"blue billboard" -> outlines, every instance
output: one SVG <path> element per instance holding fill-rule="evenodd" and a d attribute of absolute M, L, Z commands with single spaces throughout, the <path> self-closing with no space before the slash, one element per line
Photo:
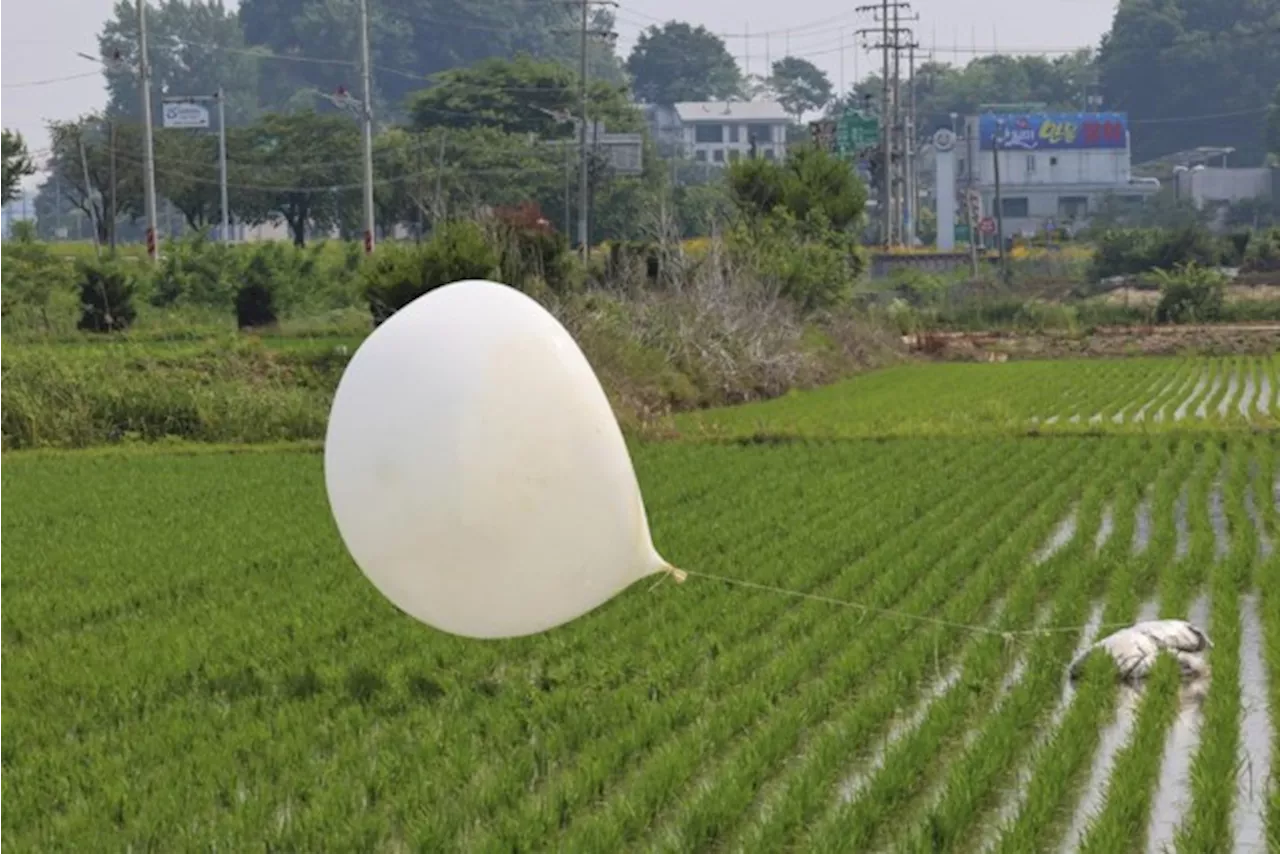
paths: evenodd
<path fill-rule="evenodd" d="M 1124 149 L 1127 144 L 1127 114 L 1118 112 L 1098 113 L 983 114 L 979 116 L 979 140 L 980 150 L 991 151 L 999 133 L 999 149 L 1028 151 L 1082 149 Z"/>

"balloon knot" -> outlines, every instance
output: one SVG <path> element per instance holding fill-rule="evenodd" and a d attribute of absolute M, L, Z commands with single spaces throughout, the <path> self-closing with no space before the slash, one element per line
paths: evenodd
<path fill-rule="evenodd" d="M 682 583 L 688 579 L 688 573 L 675 567 L 668 566 L 666 570 L 677 583 Z"/>

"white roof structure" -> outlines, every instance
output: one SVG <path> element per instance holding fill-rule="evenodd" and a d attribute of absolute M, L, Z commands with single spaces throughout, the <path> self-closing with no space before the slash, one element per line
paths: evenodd
<path fill-rule="evenodd" d="M 673 105 L 680 120 L 685 123 L 708 122 L 722 122 L 732 120 L 755 122 L 786 122 L 790 120 L 790 116 L 779 102 L 762 100 L 760 101 L 722 101 L 700 102 L 680 102 Z"/>

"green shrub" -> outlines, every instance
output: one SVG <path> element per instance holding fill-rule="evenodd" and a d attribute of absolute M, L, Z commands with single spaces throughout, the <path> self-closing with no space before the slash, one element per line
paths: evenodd
<path fill-rule="evenodd" d="M 202 232 L 183 240 L 167 241 L 151 281 L 150 301 L 155 307 L 169 308 L 184 305 L 208 307 L 226 311 L 232 304 L 239 264 L 236 250 L 224 244 L 209 241 Z"/>
<path fill-rule="evenodd" d="M 1104 230 L 1097 239 L 1095 255 L 1090 274 L 1094 281 L 1115 276 L 1131 276 L 1155 270 L 1171 270 L 1178 266 L 1193 263 L 1204 266 L 1215 266 L 1224 260 L 1224 247 L 1204 228 L 1196 225 L 1172 229 L 1121 228 Z"/>
<path fill-rule="evenodd" d="M 50 309 L 55 310 L 74 298 L 72 285 L 75 274 L 74 266 L 55 255 L 49 244 L 36 241 L 32 228 L 15 228 L 14 237 L 3 244 L 2 293 L 0 300 L 0 312 L 6 320 L 17 317 L 18 323 L 38 323 L 46 333 L 55 331 Z M 28 225 L 20 222 L 14 226 Z"/>
<path fill-rule="evenodd" d="M 133 300 L 137 287 L 137 280 L 132 272 L 118 262 L 105 261 L 101 262 L 82 262 L 78 267 L 81 309 L 81 317 L 76 327 L 82 331 L 101 332 L 121 331 L 128 328 L 136 318 L 136 311 Z"/>
<path fill-rule="evenodd" d="M 1251 239 L 1241 268 L 1247 272 L 1275 272 L 1280 271 L 1280 226 L 1256 233 Z"/>
<path fill-rule="evenodd" d="M 376 325 L 380 324 L 401 308 L 431 290 L 455 281 L 494 276 L 499 264 L 499 257 L 487 240 L 481 228 L 474 222 L 461 220 L 442 223 L 429 240 L 420 245 L 404 245 L 384 244 L 361 269 L 362 289 Z"/>
<path fill-rule="evenodd" d="M 1156 322 L 1177 324 L 1214 322 L 1222 317 L 1225 297 L 1225 282 L 1221 274 L 1192 262 L 1177 266 L 1172 272 L 1163 270 L 1156 271 L 1162 294 L 1156 310 Z"/>
<path fill-rule="evenodd" d="M 789 212 L 780 209 L 754 223 L 740 223 L 729 233 L 728 246 L 730 257 L 743 268 L 753 271 L 772 292 L 791 301 L 804 312 L 827 310 L 846 301 L 866 259 L 851 237 L 823 226 L 819 215 L 816 222 L 800 223 Z"/>
<path fill-rule="evenodd" d="M 562 293 L 569 289 L 572 281 L 573 261 L 566 236 L 556 231 L 535 203 L 526 203 L 514 208 L 500 208 L 495 213 L 492 240 L 496 244 L 501 281 L 527 292 L 535 282 L 543 282 L 553 291 Z"/>
<path fill-rule="evenodd" d="M 235 308 L 238 326 L 242 329 L 249 329 L 275 325 L 278 319 L 276 309 L 275 294 L 277 285 L 275 277 L 276 272 L 265 255 L 259 253 L 251 257 L 242 274 L 242 282 L 235 295 Z"/>

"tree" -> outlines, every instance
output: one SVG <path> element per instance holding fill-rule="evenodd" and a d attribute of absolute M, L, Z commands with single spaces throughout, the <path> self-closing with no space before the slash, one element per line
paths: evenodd
<path fill-rule="evenodd" d="M 51 153 L 48 161 L 52 182 L 72 205 L 90 218 L 95 225 L 101 242 L 110 242 L 112 224 L 120 213 L 136 218 L 143 214 L 143 181 L 140 156 L 130 153 L 141 151 L 141 132 L 135 125 L 112 122 L 100 114 L 90 114 L 72 121 L 52 121 L 48 123 Z M 113 151 L 115 164 L 113 187 L 112 176 Z M 161 167 L 157 165 L 157 177 Z"/>
<path fill-rule="evenodd" d="M 169 201 L 182 213 L 190 229 L 197 230 L 221 220 L 221 179 L 218 161 L 217 138 L 213 134 L 194 130 L 172 129 L 157 129 L 155 136 L 156 182 L 158 195 Z M 228 161 L 237 160 L 240 152 L 228 150 Z M 232 132 L 228 137 L 229 149 L 233 141 L 241 138 Z"/>
<path fill-rule="evenodd" d="M 727 99 L 741 95 L 742 79 L 736 62 L 721 39 L 702 26 L 692 27 L 686 23 L 673 21 L 660 26 L 651 26 L 641 33 L 626 63 L 626 68 L 632 79 L 632 88 L 638 99 L 649 103 L 672 104 L 679 102 Z"/>
<path fill-rule="evenodd" d="M 1152 123 L 1151 128 L 1132 135 L 1134 159 L 1138 162 L 1203 145 L 1234 147 L 1236 161 L 1247 166 L 1262 163 L 1266 149 L 1266 105 L 1280 76 L 1280 13 L 1275 4 L 1240 0 L 1127 0 L 1118 6 L 1111 29 L 1103 40 L 1099 55 L 1102 88 L 1109 108 L 1127 111 L 1133 123 Z"/>
<path fill-rule="evenodd" d="M 35 167 L 29 156 L 25 142 L 20 133 L 4 129 L 2 133 L 3 159 L 3 193 L 2 202 L 6 204 L 16 198 L 22 178 L 36 173 Z"/>
<path fill-rule="evenodd" d="M 568 33 L 577 25 L 572 6 L 559 3 L 531 3 L 524 0 L 383 0 L 369 4 L 375 109 L 380 117 L 402 118 L 406 97 L 433 74 L 495 57 L 513 57 L 522 53 L 577 65 L 578 40 Z M 277 54 L 318 58 L 324 62 L 270 60 L 270 73 L 264 75 L 261 95 L 264 106 L 275 110 L 315 102 L 314 92 L 332 92 L 339 86 L 357 89 L 359 56 L 358 6 L 339 0 L 243 0 L 239 11 L 246 41 Z M 593 78 L 621 81 L 620 67 L 609 44 L 597 39 L 589 44 L 589 70 Z M 608 27 L 612 17 L 598 12 L 592 24 Z"/>
<path fill-rule="evenodd" d="M 749 220 L 759 220 L 782 209 L 800 222 L 818 222 L 838 232 L 848 231 L 860 223 L 866 205 L 866 188 L 857 178 L 847 162 L 832 154 L 811 146 L 798 147 L 784 162 L 753 159 L 739 161 L 728 167 L 727 178 L 732 198 L 739 211 Z"/>
<path fill-rule="evenodd" d="M 770 87 L 778 93 L 778 99 L 785 109 L 799 121 L 805 112 L 821 109 L 831 100 L 833 89 L 830 81 L 825 73 L 808 60 L 788 56 L 773 63 Z"/>
<path fill-rule="evenodd" d="M 359 188 L 360 137 L 357 125 L 349 117 L 300 112 L 291 114 L 269 113 L 237 134 L 237 146 L 243 153 L 236 166 L 234 176 L 238 195 L 243 201 L 236 206 L 238 218 L 253 222 L 279 218 L 286 221 L 296 246 L 304 246 L 308 228 L 326 230 L 342 223 L 344 210 L 358 210 Z"/>
<path fill-rule="evenodd" d="M 1272 96 L 1272 100 L 1268 111 L 1267 130 L 1267 144 L 1268 150 L 1274 158 L 1280 159 L 1280 84 L 1277 84 Z"/>
<path fill-rule="evenodd" d="M 510 133 L 532 133 L 547 138 L 572 136 L 580 108 L 578 76 L 563 64 L 521 56 L 514 59 L 491 58 L 465 68 L 452 69 L 433 76 L 433 87 L 412 94 L 408 101 L 413 124 L 419 128 L 442 126 L 456 128 L 492 127 Z M 628 102 L 625 89 L 602 81 L 592 81 L 588 94 L 588 114 L 600 120 L 613 132 L 639 131 L 643 126 L 643 118 Z"/>
<path fill-rule="evenodd" d="M 147 22 L 155 117 L 158 121 L 164 96 L 213 95 L 222 86 L 227 96 L 226 112 L 229 125 L 245 124 L 257 114 L 260 58 L 247 48 L 237 14 L 228 11 L 220 0 L 163 0 L 148 6 Z M 131 0 L 117 0 L 112 19 L 108 20 L 98 38 L 108 90 L 108 114 L 141 120 L 141 98 L 138 86 L 138 28 L 136 4 Z"/>

